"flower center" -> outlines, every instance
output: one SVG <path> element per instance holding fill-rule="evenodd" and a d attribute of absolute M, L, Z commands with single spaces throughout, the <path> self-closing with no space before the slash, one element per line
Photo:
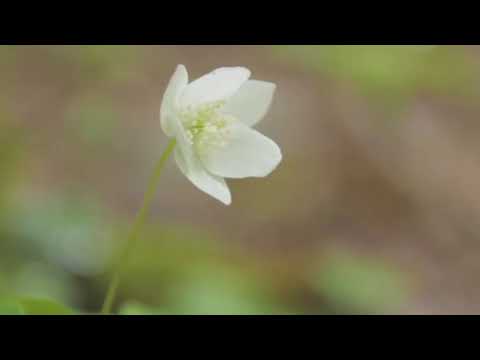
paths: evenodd
<path fill-rule="evenodd" d="M 229 134 L 228 125 L 236 120 L 233 116 L 220 112 L 225 103 L 224 101 L 212 102 L 214 103 L 203 104 L 194 108 L 189 107 L 180 113 L 180 117 L 185 128 L 187 137 L 190 143 L 195 146 L 197 151 L 201 152 L 211 146 L 221 147 L 226 146 Z"/>

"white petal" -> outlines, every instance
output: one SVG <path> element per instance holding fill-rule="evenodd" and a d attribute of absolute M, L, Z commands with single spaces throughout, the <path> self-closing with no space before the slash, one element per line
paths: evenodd
<path fill-rule="evenodd" d="M 266 114 L 271 104 L 276 86 L 274 83 L 255 80 L 247 80 L 240 88 L 227 102 L 222 111 L 223 111 L 234 116 L 249 126 L 252 126 L 259 122 Z"/>
<path fill-rule="evenodd" d="M 229 126 L 226 141 L 228 142 L 223 146 L 212 146 L 206 149 L 202 154 L 201 159 L 206 168 L 209 172 L 218 176 L 230 178 L 261 177 L 266 176 L 272 172 L 280 162 L 282 158 L 281 152 L 277 144 L 257 131 L 238 121 Z"/>
<path fill-rule="evenodd" d="M 179 120 L 175 122 L 172 122 L 174 132 L 176 133 L 177 145 L 174 155 L 178 166 L 182 172 L 195 186 L 228 206 L 231 202 L 231 195 L 228 187 L 224 179 L 209 173 L 205 168 L 194 152 L 192 147 L 187 138 L 182 124 Z"/>
<path fill-rule="evenodd" d="M 170 80 L 166 90 L 163 97 L 160 112 L 161 126 L 166 135 L 169 136 L 175 135 L 174 134 L 171 123 L 174 119 L 175 110 L 178 103 L 179 97 L 183 90 L 188 84 L 188 74 L 186 69 L 184 65 L 178 65 L 175 71 Z"/>
<path fill-rule="evenodd" d="M 211 174 L 206 171 L 198 160 L 194 161 L 189 160 L 183 155 L 185 155 L 180 148 L 175 148 L 175 158 L 178 166 L 184 175 L 198 188 L 226 205 L 231 204 L 231 195 L 228 187 L 224 179 L 220 177 Z"/>
<path fill-rule="evenodd" d="M 182 94 L 181 97 L 180 103 L 182 107 L 192 106 L 193 107 L 206 103 L 222 100 L 226 100 L 232 96 L 250 76 L 250 70 L 243 67 L 224 67 L 215 70 L 210 73 L 203 76 L 187 85 Z"/>

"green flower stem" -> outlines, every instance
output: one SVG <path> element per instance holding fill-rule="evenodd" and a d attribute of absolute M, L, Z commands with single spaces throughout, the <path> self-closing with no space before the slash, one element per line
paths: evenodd
<path fill-rule="evenodd" d="M 128 234 L 125 247 L 121 253 L 115 267 L 114 274 L 110 283 L 102 308 L 101 313 L 106 315 L 111 313 L 112 307 L 120 281 L 120 274 L 122 269 L 128 262 L 130 254 L 136 242 L 139 233 L 145 221 L 149 209 L 154 197 L 162 171 L 167 160 L 175 148 L 176 140 L 174 139 L 169 142 L 167 147 L 159 159 L 149 180 L 148 186 L 143 199 L 143 204 Z"/>

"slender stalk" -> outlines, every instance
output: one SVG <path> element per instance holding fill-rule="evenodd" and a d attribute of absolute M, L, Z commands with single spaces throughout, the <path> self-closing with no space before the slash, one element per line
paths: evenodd
<path fill-rule="evenodd" d="M 122 269 L 128 262 L 130 255 L 140 231 L 146 219 L 147 214 L 154 197 L 162 171 L 167 160 L 175 148 L 176 143 L 175 139 L 171 140 L 159 159 L 149 180 L 148 186 L 144 196 L 143 203 L 127 236 L 126 244 L 119 257 L 115 267 L 113 276 L 110 282 L 108 289 L 102 308 L 101 313 L 106 315 L 111 313 L 113 304 L 120 281 L 120 274 Z"/>

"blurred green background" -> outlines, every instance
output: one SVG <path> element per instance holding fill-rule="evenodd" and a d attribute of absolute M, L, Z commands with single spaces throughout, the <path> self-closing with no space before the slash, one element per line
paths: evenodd
<path fill-rule="evenodd" d="M 124 314 L 287 314 L 480 313 L 480 145 L 480 47 L 470 46 L 0 46 L 0 313 L 98 313 L 111 275 L 111 263 L 141 202 L 148 176 L 167 142 L 159 124 L 159 106 L 165 87 L 177 64 L 186 64 L 192 80 L 220 66 L 247 66 L 255 78 L 277 83 L 277 91 L 271 111 L 257 128 L 280 144 L 285 158 L 278 169 L 267 178 L 229 181 L 234 203 L 228 208 L 193 187 L 170 159 L 148 221 L 129 266 L 124 272 L 115 311 Z"/>

